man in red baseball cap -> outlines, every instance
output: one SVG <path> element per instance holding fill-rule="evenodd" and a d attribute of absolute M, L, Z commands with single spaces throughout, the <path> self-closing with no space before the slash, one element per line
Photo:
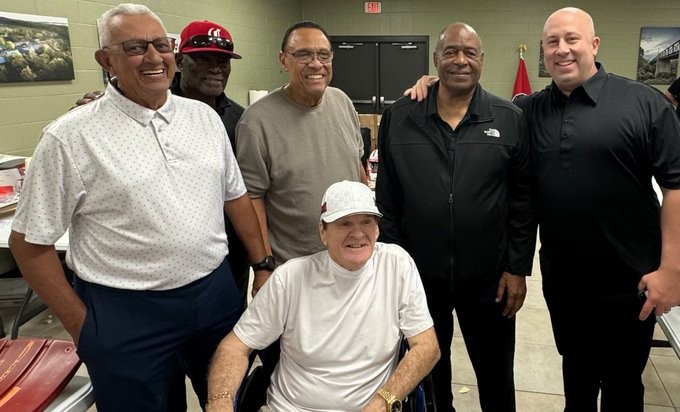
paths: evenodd
<path fill-rule="evenodd" d="M 179 43 L 179 51 L 175 58 L 178 69 L 170 88 L 173 94 L 201 101 L 214 108 L 220 116 L 226 129 L 233 149 L 235 145 L 235 127 L 244 110 L 242 106 L 227 97 L 224 91 L 231 71 L 231 59 L 242 59 L 240 55 L 234 52 L 234 43 L 231 35 L 227 29 L 214 22 L 205 20 L 190 22 L 181 32 Z M 244 299 L 247 292 L 249 269 L 247 255 L 243 246 L 235 232 L 231 223 L 226 220 L 229 249 L 228 259 L 238 287 L 242 292 Z M 254 290 L 258 290 L 266 279 L 255 279 Z"/>
<path fill-rule="evenodd" d="M 227 29 L 213 22 L 205 20 L 190 22 L 181 32 L 179 43 L 179 53 L 175 56 L 178 69 L 171 87 L 171 93 L 202 101 L 214 108 L 221 116 L 233 145 L 234 134 L 234 128 L 244 109 L 239 105 L 226 97 L 224 92 L 231 70 L 231 59 L 242 59 L 240 55 L 234 52 L 234 44 L 231 35 Z"/>
<path fill-rule="evenodd" d="M 231 70 L 231 59 L 241 59 L 240 55 L 234 52 L 234 43 L 230 32 L 222 26 L 210 21 L 192 21 L 182 30 L 178 44 L 180 49 L 176 55 L 177 71 L 170 88 L 173 94 L 201 101 L 212 107 L 222 119 L 233 149 L 235 148 L 235 127 L 243 112 L 244 108 L 226 96 L 225 90 Z M 236 233 L 231 222 L 225 214 L 225 223 L 229 246 L 228 260 L 237 285 L 245 303 L 249 278 L 249 264 L 246 250 Z M 170 392 L 169 407 L 171 411 L 186 411 L 186 401 L 184 397 L 184 372 L 179 372 L 172 384 Z M 254 293 L 260 288 L 266 279 L 264 272 L 258 272 L 253 285 Z"/>

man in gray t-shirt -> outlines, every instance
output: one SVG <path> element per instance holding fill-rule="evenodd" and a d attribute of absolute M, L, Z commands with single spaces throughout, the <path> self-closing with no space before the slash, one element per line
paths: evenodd
<path fill-rule="evenodd" d="M 316 228 L 319 210 L 319 202 L 326 188 L 339 180 L 365 181 L 365 172 L 359 163 L 363 147 L 358 117 L 350 99 L 340 90 L 327 86 L 331 82 L 333 53 L 326 33 L 317 23 L 301 22 L 290 27 L 284 35 L 279 58 L 281 69 L 289 75 L 289 82 L 253 104 L 245 111 L 236 128 L 236 150 L 238 162 L 248 191 L 258 216 L 265 243 L 279 265 L 292 258 L 309 255 L 324 250 Z M 280 346 L 276 343 L 260 353 L 266 377 L 270 375 L 278 361 Z"/>
<path fill-rule="evenodd" d="M 318 233 L 314 229 L 320 200 L 325 189 L 332 183 L 343 180 L 365 180 L 365 172 L 359 163 L 363 147 L 358 117 L 350 99 L 341 90 L 327 86 L 331 82 L 333 53 L 327 34 L 319 25 L 311 22 L 300 22 L 288 29 L 284 36 L 279 58 L 282 70 L 289 74 L 289 83 L 256 102 L 246 110 L 237 126 L 237 158 L 250 196 L 256 208 L 266 243 L 270 245 L 277 263 L 281 264 L 292 258 L 312 254 L 323 249 Z"/>

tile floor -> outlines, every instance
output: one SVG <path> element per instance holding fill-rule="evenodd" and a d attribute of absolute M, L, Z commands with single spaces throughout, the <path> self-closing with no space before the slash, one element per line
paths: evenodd
<path fill-rule="evenodd" d="M 542 294 L 540 273 L 536 258 L 533 276 L 527 278 L 528 294 L 524 305 L 518 314 L 515 363 L 515 377 L 517 408 L 518 412 L 554 412 L 563 411 L 564 405 L 561 371 L 561 360 L 554 343 L 549 316 Z M 645 388 L 645 412 L 680 412 L 680 360 L 672 348 L 653 348 L 643 376 Z M 453 375 L 454 403 L 459 412 L 480 412 L 475 376 L 468 358 L 462 337 L 459 332 L 454 336 L 453 349 Z M 654 338 L 665 340 L 665 336 L 657 325 Z"/>
<path fill-rule="evenodd" d="M 524 306 L 518 314 L 515 376 L 517 393 L 517 410 L 521 412 L 555 412 L 562 411 L 564 406 L 560 358 L 554 345 L 548 313 L 541 293 L 540 274 L 537 261 L 533 276 L 528 279 L 528 295 Z M 653 348 L 644 376 L 646 390 L 645 399 L 645 412 L 680 412 L 680 360 L 671 348 Z M 454 366 L 453 387 L 456 407 L 459 412 L 476 412 L 481 411 L 478 400 L 476 382 L 465 348 L 462 336 L 458 333 L 453 340 Z M 22 327 L 21 335 L 36 336 L 64 339 L 69 339 L 59 322 L 47 310 Z M 4 319 L 6 331 L 11 329 L 12 309 L 0 309 L 0 314 Z M 193 394 L 188 390 L 189 408 L 191 412 L 200 410 Z M 657 326 L 656 338 L 663 339 L 664 335 Z M 77 374 L 86 374 L 86 370 L 82 367 Z"/>

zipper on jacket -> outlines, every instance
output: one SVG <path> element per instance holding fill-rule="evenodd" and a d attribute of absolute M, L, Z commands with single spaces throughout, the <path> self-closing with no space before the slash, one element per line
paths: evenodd
<path fill-rule="evenodd" d="M 447 148 L 448 161 L 450 170 L 449 171 L 451 179 L 451 183 L 450 192 L 448 197 L 449 209 L 449 230 L 450 252 L 450 263 L 449 282 L 450 290 L 453 291 L 454 285 L 454 281 L 456 270 L 456 256 L 455 239 L 454 216 L 455 183 L 456 169 L 456 160 L 458 148 L 458 142 L 459 134 L 456 129 L 454 132 L 453 142 L 449 142 L 449 144 L 454 144 L 453 159 L 451 159 L 452 152 Z"/>

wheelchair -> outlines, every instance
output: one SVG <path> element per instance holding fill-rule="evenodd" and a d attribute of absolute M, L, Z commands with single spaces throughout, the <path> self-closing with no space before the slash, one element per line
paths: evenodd
<path fill-rule="evenodd" d="M 256 366 L 248 375 L 242 385 L 236 398 L 236 404 L 235 411 L 240 412 L 258 412 L 260 407 L 266 400 L 266 389 L 269 383 L 269 377 L 264 374 L 261 366 Z M 402 412 L 437 412 L 434 389 L 431 375 L 428 374 L 416 387 L 413 392 L 406 397 L 402 402 Z M 401 343 L 400 354 L 400 359 L 408 350 L 408 343 L 405 338 Z"/>
<path fill-rule="evenodd" d="M 429 373 L 405 399 L 402 403 L 402 412 L 437 412 L 436 401 L 436 396 L 434 391 L 434 387 L 431 375 Z M 403 339 L 401 344 L 400 353 L 400 359 L 408 350 L 408 343 L 406 339 Z"/>

